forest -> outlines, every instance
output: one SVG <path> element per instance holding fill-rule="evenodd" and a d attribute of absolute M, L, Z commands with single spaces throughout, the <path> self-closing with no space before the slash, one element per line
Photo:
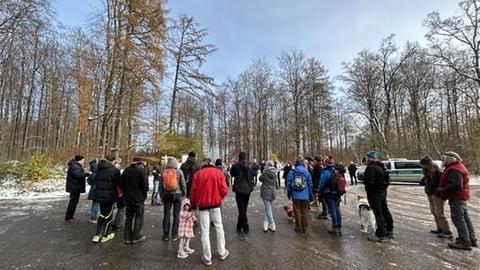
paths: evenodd
<path fill-rule="evenodd" d="M 427 154 L 438 159 L 443 151 L 452 150 L 460 153 L 471 170 L 479 173 L 480 167 L 480 0 L 460 0 L 457 9 L 450 14 L 431 13 L 418 23 L 425 28 L 425 40 L 397 44 L 394 33 L 379 41 L 376 49 L 358 49 L 357 56 L 344 63 L 341 75 L 332 76 L 321 62 L 321 51 L 317 56 L 309 55 L 299 49 L 285 49 L 273 63 L 259 56 L 240 74 L 232 74 L 226 81 L 218 81 L 201 68 L 219 48 L 208 42 L 209 32 L 195 18 L 185 15 L 174 17 L 168 13 L 168 3 L 157 0 L 100 0 L 102 8 L 92 13 L 85 27 L 73 28 L 57 23 L 51 0 L 2 0 L 0 6 L 0 160 L 22 160 L 33 156 L 48 157 L 62 162 L 79 152 L 92 159 L 113 151 L 125 160 L 140 155 L 156 158 L 164 155 L 179 156 L 193 150 L 205 156 L 233 161 L 240 151 L 246 151 L 250 159 L 277 158 L 284 161 L 295 159 L 298 155 L 311 156 L 330 154 L 343 161 L 359 161 L 367 150 L 377 149 L 384 158 L 393 157 L 418 158 Z"/>

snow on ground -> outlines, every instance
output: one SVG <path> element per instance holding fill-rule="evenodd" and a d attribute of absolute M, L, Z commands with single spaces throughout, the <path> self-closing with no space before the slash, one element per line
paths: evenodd
<path fill-rule="evenodd" d="M 22 185 L 17 182 L 14 178 L 8 178 L 10 179 L 5 179 L 0 182 L 0 199 L 31 199 L 40 198 L 44 199 L 51 198 L 53 199 L 58 198 L 62 198 L 68 195 L 65 190 L 65 178 L 60 178 L 43 180 L 26 185 Z"/>

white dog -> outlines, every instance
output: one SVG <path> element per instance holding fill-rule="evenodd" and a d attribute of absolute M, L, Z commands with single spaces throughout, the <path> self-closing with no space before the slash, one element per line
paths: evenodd
<path fill-rule="evenodd" d="M 360 220 L 362 231 L 368 233 L 374 233 L 376 229 L 376 222 L 374 214 L 372 210 L 369 205 L 368 201 L 365 197 L 361 195 L 357 195 L 357 205 L 359 213 Z"/>

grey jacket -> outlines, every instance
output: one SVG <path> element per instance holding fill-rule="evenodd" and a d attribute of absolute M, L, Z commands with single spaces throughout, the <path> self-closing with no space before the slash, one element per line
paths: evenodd
<path fill-rule="evenodd" d="M 166 167 L 166 169 L 172 169 L 172 168 L 176 169 L 178 181 L 178 186 L 177 190 L 169 192 L 165 191 L 164 190 L 164 194 L 182 194 L 182 196 L 186 196 L 186 185 L 184 176 L 182 170 L 178 169 L 178 161 L 174 158 L 172 158 L 168 160 Z M 160 182 L 161 185 L 163 185 L 163 174 L 162 174 Z"/>
<path fill-rule="evenodd" d="M 262 173 L 259 179 L 260 182 L 262 182 L 261 190 L 260 195 L 262 199 L 269 200 L 275 200 L 276 196 L 276 189 L 275 185 L 277 178 L 277 169 L 272 167 L 272 168 L 265 169 Z"/>

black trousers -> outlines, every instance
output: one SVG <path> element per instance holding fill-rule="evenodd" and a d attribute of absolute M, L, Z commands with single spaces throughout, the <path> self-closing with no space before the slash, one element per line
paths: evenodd
<path fill-rule="evenodd" d="M 239 214 L 238 216 L 237 229 L 249 230 L 247 214 L 247 210 L 250 197 L 250 193 L 246 194 L 244 194 L 236 193 L 236 201 L 238 209 Z"/>
<path fill-rule="evenodd" d="M 356 174 L 350 174 L 351 184 L 352 186 L 354 183 L 357 184 L 357 178 Z"/>
<path fill-rule="evenodd" d="M 131 241 L 140 239 L 142 236 L 140 232 L 144 224 L 144 202 L 126 202 L 126 220 L 125 224 L 124 235 L 125 241 Z"/>
<path fill-rule="evenodd" d="M 70 198 L 66 213 L 65 218 L 66 221 L 73 219 L 80 196 L 80 193 L 70 193 Z"/>
<path fill-rule="evenodd" d="M 113 213 L 113 212 L 115 208 L 115 202 L 100 202 L 100 214 L 97 220 L 97 226 L 96 235 L 101 235 L 102 237 L 107 236 L 110 232 Z"/>
<path fill-rule="evenodd" d="M 393 231 L 393 219 L 391 214 L 388 208 L 387 199 L 387 190 L 376 190 L 374 191 L 367 191 L 368 202 L 374 213 L 377 225 L 376 236 L 381 237 L 385 237 L 385 234 L 388 230 L 389 232 Z"/>
<path fill-rule="evenodd" d="M 172 236 L 176 236 L 178 235 L 179 223 L 179 219 L 181 203 L 181 194 L 170 194 L 166 193 L 168 194 L 164 194 L 163 198 L 164 202 L 164 214 L 163 225 L 164 235 L 169 235 L 170 229 L 170 221 L 172 209 L 173 207 L 173 217 Z"/>

